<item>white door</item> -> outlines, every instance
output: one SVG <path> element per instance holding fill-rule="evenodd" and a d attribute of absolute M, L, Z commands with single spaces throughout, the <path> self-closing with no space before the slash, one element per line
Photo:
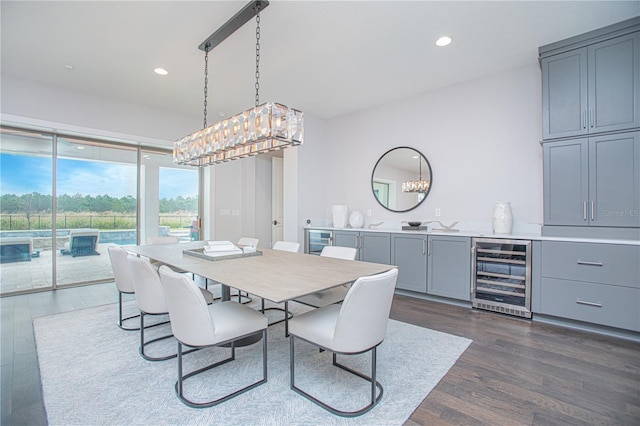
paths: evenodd
<path fill-rule="evenodd" d="M 284 202 L 283 195 L 284 191 L 283 178 L 283 158 L 273 157 L 272 160 L 272 244 L 283 239 L 284 219 Z"/>

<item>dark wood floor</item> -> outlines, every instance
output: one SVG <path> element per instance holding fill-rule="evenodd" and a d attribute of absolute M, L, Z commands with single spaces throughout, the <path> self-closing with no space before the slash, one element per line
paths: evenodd
<path fill-rule="evenodd" d="M 449 372 L 412 415 L 406 425 L 451 425 L 474 424 L 501 425 L 559 425 L 583 424 L 640 425 L 640 344 L 484 312 L 401 296 L 395 296 L 391 318 L 472 339 L 472 344 Z M 32 323 L 34 317 L 116 302 L 117 296 L 113 283 L 19 296 L 1 298 L 2 357 L 1 394 L 2 425 L 46 425 L 46 417 L 43 406 Z"/>

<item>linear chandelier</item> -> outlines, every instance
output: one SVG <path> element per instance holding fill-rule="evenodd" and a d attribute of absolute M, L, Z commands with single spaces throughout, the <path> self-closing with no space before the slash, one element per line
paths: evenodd
<path fill-rule="evenodd" d="M 418 156 L 419 164 L 419 180 L 414 180 L 406 181 L 402 183 L 402 192 L 413 193 L 425 193 L 429 191 L 430 185 L 430 180 L 423 180 L 421 172 L 422 168 L 421 166 L 422 162 L 422 158 Z"/>
<path fill-rule="evenodd" d="M 174 162 L 178 164 L 197 166 L 207 166 L 302 144 L 303 140 L 303 112 L 276 102 L 259 103 L 260 11 L 268 6 L 269 2 L 265 0 L 254 0 L 248 4 L 201 44 L 198 48 L 205 51 L 204 118 L 203 128 L 174 142 L 173 154 Z M 255 107 L 208 126 L 207 125 L 208 53 L 236 30 L 250 20 L 254 15 L 256 19 L 256 83 Z"/>

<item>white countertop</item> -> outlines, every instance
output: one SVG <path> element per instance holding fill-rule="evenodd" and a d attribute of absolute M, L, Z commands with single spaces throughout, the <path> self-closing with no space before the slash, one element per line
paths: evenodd
<path fill-rule="evenodd" d="M 370 229 L 366 227 L 360 228 L 336 228 L 328 226 L 308 226 L 304 229 L 316 229 L 336 231 L 367 232 L 376 232 L 402 234 L 429 235 L 440 236 L 465 237 L 493 238 L 502 239 L 526 240 L 539 241 L 553 241 L 570 242 L 593 243 L 611 244 L 634 245 L 640 245 L 640 241 L 634 240 L 591 238 L 578 238 L 566 237 L 544 236 L 539 233 L 535 233 L 517 232 L 509 234 L 496 234 L 491 232 L 487 232 L 467 230 L 461 230 L 458 232 L 451 232 L 435 230 L 403 230 L 400 228 L 385 228 L 379 227 Z"/>

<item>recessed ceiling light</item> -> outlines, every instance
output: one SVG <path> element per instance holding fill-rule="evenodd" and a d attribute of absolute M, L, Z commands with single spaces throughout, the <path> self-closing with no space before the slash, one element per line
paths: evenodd
<path fill-rule="evenodd" d="M 154 72 L 159 75 L 163 75 L 163 76 L 168 74 L 168 71 L 163 68 L 156 68 L 155 67 Z"/>
<path fill-rule="evenodd" d="M 81 145 L 77 145 L 76 148 L 79 150 L 84 150 L 85 148 L 85 147 Z"/>
<path fill-rule="evenodd" d="M 440 37 L 435 43 L 437 46 L 441 47 L 449 45 L 452 41 L 452 38 L 451 38 L 447 36 L 442 36 L 444 37 Z"/>
<path fill-rule="evenodd" d="M 69 70 L 73 70 L 74 68 L 74 66 L 70 64 L 66 64 L 64 65 L 65 69 Z"/>

